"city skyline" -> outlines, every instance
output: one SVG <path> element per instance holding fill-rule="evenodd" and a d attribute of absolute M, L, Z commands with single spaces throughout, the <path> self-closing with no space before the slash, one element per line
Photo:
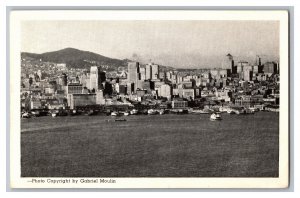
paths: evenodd
<path fill-rule="evenodd" d="M 32 21 L 22 22 L 22 31 L 21 48 L 22 52 L 41 53 L 52 51 L 60 50 L 64 48 L 71 47 L 96 53 L 112 58 L 125 59 L 126 58 L 143 63 L 146 63 L 151 61 L 161 65 L 170 66 L 177 68 L 201 68 L 205 67 L 212 68 L 221 66 L 221 63 L 227 53 L 231 53 L 236 61 L 241 60 L 245 60 L 254 63 L 257 55 L 263 56 L 263 62 L 268 61 L 279 61 L 279 22 L 275 21 L 52 21 L 44 22 Z"/>

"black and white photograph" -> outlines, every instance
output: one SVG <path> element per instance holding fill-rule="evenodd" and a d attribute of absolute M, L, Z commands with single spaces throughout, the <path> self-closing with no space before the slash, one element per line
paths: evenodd
<path fill-rule="evenodd" d="M 92 186 L 97 188 L 124 187 L 184 187 L 239 187 L 266 187 L 283 188 L 288 186 L 288 71 L 288 19 L 286 11 L 218 12 L 204 13 L 200 11 L 185 12 L 181 11 L 143 11 L 126 13 L 121 11 L 96 11 L 101 17 L 96 18 L 65 17 L 61 10 L 58 14 L 29 13 L 27 18 L 18 19 L 18 38 L 12 31 L 11 42 L 18 43 L 11 50 L 14 67 L 16 72 L 11 79 L 14 99 L 13 108 L 15 122 L 11 122 L 13 143 L 11 147 L 14 153 L 11 171 L 13 176 L 22 180 L 22 185 L 16 181 L 16 186 L 31 187 L 82 187 Z M 125 183 L 125 179 L 135 180 L 135 184 Z M 153 181 L 164 181 L 162 185 Z M 71 16 L 66 10 L 66 16 Z"/>

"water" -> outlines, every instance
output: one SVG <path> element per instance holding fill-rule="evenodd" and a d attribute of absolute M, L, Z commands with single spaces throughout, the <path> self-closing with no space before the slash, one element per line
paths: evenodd
<path fill-rule="evenodd" d="M 107 116 L 90 116 L 42 117 L 27 119 L 22 119 L 21 124 L 22 131 L 21 140 L 21 154 L 22 176 L 55 176 L 60 177 L 64 176 L 97 177 L 234 177 L 278 177 L 279 119 L 279 114 L 270 112 L 259 112 L 254 114 L 244 115 L 231 115 L 226 113 L 222 114 L 222 121 L 209 121 L 210 114 L 194 114 L 177 115 L 173 114 L 159 115 L 142 115 L 122 116 L 128 121 L 122 122 L 114 122 L 115 117 Z"/>

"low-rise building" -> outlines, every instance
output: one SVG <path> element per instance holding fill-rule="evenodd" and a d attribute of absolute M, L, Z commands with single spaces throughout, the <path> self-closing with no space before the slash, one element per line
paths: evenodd
<path fill-rule="evenodd" d="M 172 103 L 172 108 L 175 109 L 181 109 L 189 107 L 188 106 L 188 102 L 183 100 L 173 100 Z"/>
<path fill-rule="evenodd" d="M 158 96 L 166 98 L 169 100 L 171 99 L 172 95 L 172 87 L 170 85 L 166 84 L 165 84 L 161 86 L 158 91 Z"/>
<path fill-rule="evenodd" d="M 30 105 L 30 109 L 38 109 L 42 107 L 41 101 L 39 100 L 31 100 Z"/>
<path fill-rule="evenodd" d="M 76 108 L 77 107 L 91 105 L 95 105 L 96 103 L 96 94 L 68 94 L 67 98 L 68 102 L 68 106 L 72 109 Z"/>
<path fill-rule="evenodd" d="M 83 87 L 82 84 L 78 83 L 69 83 L 66 88 L 66 93 L 69 94 L 81 94 L 82 92 Z"/>

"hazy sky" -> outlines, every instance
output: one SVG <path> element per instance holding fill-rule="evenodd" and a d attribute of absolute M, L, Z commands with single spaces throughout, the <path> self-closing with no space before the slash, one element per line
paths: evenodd
<path fill-rule="evenodd" d="M 177 67 L 191 67 L 195 68 L 208 67 L 219 67 L 226 54 L 231 53 L 235 60 L 245 60 L 251 62 L 255 61 L 256 55 L 261 55 L 264 60 L 279 60 L 279 22 L 275 21 L 27 21 L 22 23 L 22 37 L 21 50 L 25 52 L 40 53 L 58 50 L 69 47 L 94 52 L 108 57 L 122 59 L 128 58 L 137 60 L 145 63 L 151 61 L 159 64 Z"/>

